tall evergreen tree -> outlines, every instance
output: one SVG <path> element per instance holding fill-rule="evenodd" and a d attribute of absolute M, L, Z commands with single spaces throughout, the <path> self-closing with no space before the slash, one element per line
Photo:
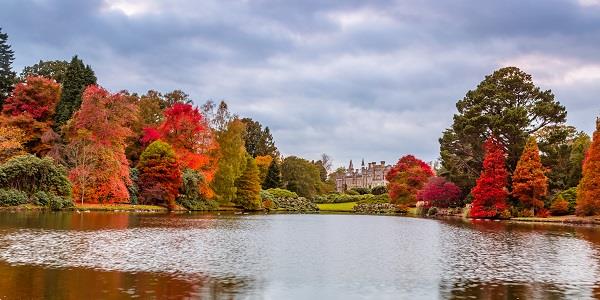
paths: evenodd
<path fill-rule="evenodd" d="M 279 166 L 279 165 L 276 159 L 273 159 L 268 169 L 266 177 L 262 184 L 262 188 L 266 190 L 266 189 L 275 188 L 279 188 L 282 186 L 281 173 Z"/>
<path fill-rule="evenodd" d="M 543 198 L 547 195 L 548 189 L 548 180 L 544 173 L 544 168 L 541 162 L 537 143 L 534 137 L 530 137 L 513 174 L 512 181 L 513 190 L 512 195 L 520 201 L 524 208 L 530 208 L 534 209 L 534 213 L 544 206 Z"/>
<path fill-rule="evenodd" d="M 254 160 L 250 155 L 246 155 L 246 164 L 245 169 L 239 178 L 235 181 L 236 189 L 236 194 L 235 203 L 241 206 L 245 209 L 252 210 L 257 210 L 261 208 L 262 204 L 260 196 L 260 190 L 261 188 L 258 168 Z"/>
<path fill-rule="evenodd" d="M 279 155 L 277 148 L 274 143 L 272 135 L 270 131 L 269 127 L 262 128 L 262 124 L 249 118 L 243 118 L 242 121 L 246 126 L 246 132 L 244 137 L 246 150 L 252 157 L 263 156 L 268 155 L 272 157 L 278 157 Z"/>
<path fill-rule="evenodd" d="M 529 136 L 548 126 L 564 124 L 566 117 L 566 108 L 554 99 L 554 94 L 549 90 L 543 90 L 535 85 L 530 75 L 515 67 L 504 67 L 487 76 L 474 90 L 468 91 L 463 99 L 456 104 L 457 109 L 452 126 L 445 131 L 440 139 L 440 153 L 442 165 L 447 172 L 446 177 L 459 186 L 464 192 L 468 192 L 474 184 L 482 169 L 484 153 L 483 145 L 486 138 L 493 134 L 502 144 L 507 155 L 507 165 L 509 172 L 514 170 Z"/>
<path fill-rule="evenodd" d="M 593 135 L 592 142 L 587 153 L 583 166 L 583 174 L 577 190 L 576 211 L 577 215 L 600 215 L 600 119 L 597 119 L 596 124 L 596 129 Z"/>
<path fill-rule="evenodd" d="M 0 28 L 0 111 L 4 102 L 9 96 L 13 88 L 14 83 L 16 79 L 16 75 L 11 66 L 14 59 L 14 52 L 11 47 L 8 43 L 8 36 L 6 33 L 2 33 L 2 28 Z"/>
<path fill-rule="evenodd" d="M 63 79 L 63 88 L 61 98 L 56 110 L 55 123 L 56 128 L 58 128 L 66 123 L 72 116 L 74 112 L 78 110 L 81 105 L 82 100 L 81 97 L 84 90 L 88 85 L 95 84 L 97 80 L 94 72 L 89 65 L 84 65 L 83 61 L 76 56 L 74 56 L 68 66 Z"/>

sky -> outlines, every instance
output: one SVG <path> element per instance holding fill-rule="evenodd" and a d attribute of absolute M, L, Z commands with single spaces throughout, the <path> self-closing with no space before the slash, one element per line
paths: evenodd
<path fill-rule="evenodd" d="M 226 101 L 232 111 L 243 117 L 250 117 L 269 127 L 282 154 L 318 159 L 321 153 L 332 155 L 335 166 L 347 165 L 349 160 L 382 161 L 393 163 L 404 154 L 413 154 L 427 161 L 435 160 L 439 154 L 438 140 L 443 130 L 451 124 L 456 102 L 497 68 L 514 65 L 533 76 L 534 83 L 544 89 L 551 89 L 568 111 L 568 123 L 591 134 L 600 110 L 600 0 L 519 0 L 489 1 L 473 0 L 439 1 L 425 0 L 403 1 L 305 0 L 301 1 L 263 0 L 226 1 L 136 0 L 3 0 L 0 4 L 0 28 L 7 33 L 16 57 L 13 67 L 18 71 L 41 60 L 69 59 L 76 54 L 94 69 L 101 85 L 112 91 L 126 90 L 139 93 L 152 89 L 166 92 L 181 88 L 199 105 L 210 99 Z"/>

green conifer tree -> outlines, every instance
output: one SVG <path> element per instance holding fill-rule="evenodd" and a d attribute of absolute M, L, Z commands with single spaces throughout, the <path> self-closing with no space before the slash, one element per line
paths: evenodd
<path fill-rule="evenodd" d="M 265 190 L 272 188 L 280 188 L 282 184 L 281 181 L 281 173 L 278 162 L 277 162 L 275 158 L 271 163 L 268 169 L 266 177 L 262 184 L 262 188 Z"/>
<path fill-rule="evenodd" d="M 82 93 L 87 86 L 92 84 L 96 84 L 97 80 L 94 72 L 89 65 L 85 66 L 82 60 L 75 56 L 74 56 L 68 66 L 63 81 L 63 88 L 61 98 L 56 110 L 55 123 L 56 128 L 58 128 L 66 123 L 72 116 L 74 112 L 78 110 L 81 104 L 81 99 Z"/>
<path fill-rule="evenodd" d="M 14 52 L 11 47 L 8 43 L 8 35 L 2 32 L 0 27 L 0 111 L 4 102 L 9 96 L 12 91 L 16 78 L 16 73 L 12 70 L 11 66 L 14 59 Z"/>
<path fill-rule="evenodd" d="M 241 176 L 235 181 L 236 189 L 236 197 L 234 203 L 241 206 L 245 209 L 250 210 L 257 210 L 261 208 L 262 204 L 260 194 L 260 180 L 258 168 L 254 160 L 250 155 L 246 155 L 246 167 Z"/>

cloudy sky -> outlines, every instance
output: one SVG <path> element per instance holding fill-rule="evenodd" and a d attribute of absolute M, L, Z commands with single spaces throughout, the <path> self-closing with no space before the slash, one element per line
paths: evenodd
<path fill-rule="evenodd" d="M 558 100 L 568 108 L 568 122 L 589 133 L 593 130 L 595 116 L 600 114 L 600 0 L 575 0 L 435 1 L 425 0 L 401 1 L 305 0 L 301 1 L 251 0 L 240 1 L 118 0 L 3 0 L 0 6 L 0 26 L 6 32 L 16 53 L 15 70 L 41 60 L 68 59 L 76 53 L 96 71 L 100 84 L 113 91 L 124 89 L 141 93 L 149 89 L 164 91 L 183 89 L 199 104 L 208 99 L 226 100 L 234 112 L 258 120 L 271 128 L 282 154 L 316 159 L 322 151 L 333 156 L 335 165 L 345 165 L 349 159 L 394 162 L 403 154 L 413 153 L 427 160 L 437 159 L 439 148 L 437 139 L 451 121 L 455 102 L 496 68 L 514 65 L 531 74 L 538 85 L 554 92 Z"/>

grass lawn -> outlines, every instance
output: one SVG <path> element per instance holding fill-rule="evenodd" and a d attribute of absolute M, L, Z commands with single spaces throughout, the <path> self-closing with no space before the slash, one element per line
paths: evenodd
<path fill-rule="evenodd" d="M 167 209 L 163 207 L 151 205 L 143 205 L 121 204 L 75 204 L 75 208 L 80 210 L 101 211 L 116 211 L 114 210 L 133 211 L 140 210 L 147 211 L 167 211 Z"/>
<path fill-rule="evenodd" d="M 343 212 L 352 212 L 354 207 L 357 203 L 355 202 L 349 202 L 345 203 L 337 203 L 317 204 L 321 212 L 322 211 Z"/>

